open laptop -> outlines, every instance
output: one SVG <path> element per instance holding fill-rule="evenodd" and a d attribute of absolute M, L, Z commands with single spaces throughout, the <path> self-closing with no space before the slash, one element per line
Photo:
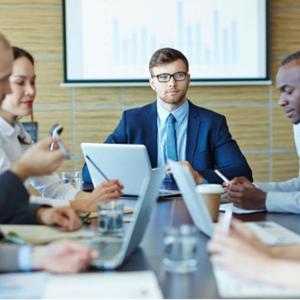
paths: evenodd
<path fill-rule="evenodd" d="M 151 165 L 147 150 L 144 145 L 120 144 L 85 143 L 81 143 L 81 148 L 94 186 L 97 186 L 105 180 L 114 178 L 119 180 L 124 184 L 124 188 L 123 192 L 124 196 L 139 197 L 140 188 L 145 178 L 151 174 Z M 170 189 L 162 188 L 161 187 L 159 197 L 175 196 L 179 195 L 179 191 Z"/>
<path fill-rule="evenodd" d="M 187 168 L 183 165 L 177 162 L 169 161 L 170 166 L 178 187 L 180 190 L 188 210 L 192 218 L 194 223 L 198 228 L 201 231 L 209 237 L 213 236 L 214 227 L 214 223 L 213 223 L 207 208 L 204 202 L 199 200 L 201 196 L 196 191 L 196 186 L 193 177 Z M 271 245 L 279 245 L 296 243 L 300 243 L 300 236 L 292 231 L 274 222 L 265 221 L 261 222 L 247 222 L 245 223 L 257 236 L 260 239 L 266 244 Z"/>
<path fill-rule="evenodd" d="M 106 237 L 93 240 L 89 245 L 92 248 L 98 250 L 99 256 L 91 262 L 91 265 L 100 269 L 114 269 L 120 266 L 131 254 L 138 246 L 142 239 L 148 223 L 150 219 L 152 211 L 155 205 L 161 183 L 165 175 L 165 172 L 163 168 L 152 169 L 151 174 L 145 178 L 143 183 L 142 192 L 137 201 L 135 207 L 131 220 L 128 227 L 125 231 L 123 238 Z"/>

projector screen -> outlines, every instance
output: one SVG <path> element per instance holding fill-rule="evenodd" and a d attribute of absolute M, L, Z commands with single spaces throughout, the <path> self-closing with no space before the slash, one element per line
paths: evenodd
<path fill-rule="evenodd" d="M 194 83 L 208 82 L 264 81 L 269 80 L 268 55 L 268 0 L 114 0 L 64 0 L 64 83 L 97 83 L 104 85 L 114 84 L 118 85 L 147 84 L 149 77 L 148 63 L 152 54 L 158 49 L 164 47 L 171 47 L 182 51 L 189 60 L 191 78 Z"/>

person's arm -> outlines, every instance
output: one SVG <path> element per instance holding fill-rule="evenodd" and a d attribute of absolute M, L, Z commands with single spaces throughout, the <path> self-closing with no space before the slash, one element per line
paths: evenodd
<path fill-rule="evenodd" d="M 97 256 L 97 252 L 80 245 L 72 241 L 57 241 L 45 246 L 38 246 L 34 247 L 28 246 L 21 246 L 6 244 L 0 244 L 0 271 L 3 272 L 21 271 L 42 270 L 57 273 L 75 273 L 85 269 L 88 267 L 90 261 Z"/>
<path fill-rule="evenodd" d="M 0 222 L 3 224 L 7 223 L 30 224 L 37 224 L 36 212 L 40 205 L 28 204 L 29 199 L 29 195 L 22 182 L 20 178 L 14 173 L 10 171 L 7 171 L 0 175 L 0 187 L 1 191 L 0 198 Z"/>
<path fill-rule="evenodd" d="M 220 116 L 214 126 L 214 130 L 212 136 L 212 149 L 215 162 L 214 168 L 218 169 L 230 180 L 238 176 L 244 176 L 253 182 L 252 172 L 248 164 L 246 159 L 242 153 L 236 142 L 233 140 L 228 128 L 226 120 L 224 116 Z M 215 173 L 213 169 L 210 170 L 206 169 L 197 170 L 208 182 L 217 183 L 222 183 L 222 181 Z"/>
<path fill-rule="evenodd" d="M 284 259 L 283 253 L 295 254 L 295 248 L 285 248 L 285 250 L 280 250 L 266 246 L 252 233 L 250 229 L 237 220 L 233 219 L 229 233 L 225 235 L 221 223 L 217 227 L 214 236 L 208 245 L 208 250 L 212 257 L 212 261 L 215 265 L 240 277 L 289 288 L 300 288 L 300 283 L 298 279 L 298 275 L 300 271 L 300 260 L 290 259 L 294 256 L 292 254 L 289 259 Z"/>
<path fill-rule="evenodd" d="M 123 189 L 123 185 L 117 180 L 112 180 L 108 182 L 104 182 L 94 189 L 91 193 L 85 192 L 78 192 L 74 200 L 70 201 L 70 205 L 75 211 L 82 212 L 91 212 L 96 211 L 96 205 L 98 201 L 103 200 L 116 200 L 122 195 L 121 190 Z"/>
<path fill-rule="evenodd" d="M 255 186 L 256 186 L 266 192 L 284 192 L 299 191 L 300 189 L 300 179 L 299 177 L 295 177 L 286 181 L 278 182 L 271 182 L 265 183 L 259 182 L 255 182 Z"/>
<path fill-rule="evenodd" d="M 265 192 L 257 188 L 245 177 L 236 177 L 226 185 L 225 190 L 226 191 L 224 197 L 228 200 L 233 202 L 235 206 L 245 209 L 266 209 L 266 198 L 267 196 Z"/>

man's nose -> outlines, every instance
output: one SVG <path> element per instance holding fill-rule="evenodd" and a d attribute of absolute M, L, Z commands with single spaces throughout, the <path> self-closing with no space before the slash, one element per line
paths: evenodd
<path fill-rule="evenodd" d="M 279 106 L 282 107 L 286 106 L 289 102 L 282 94 L 279 98 L 278 103 Z"/>
<path fill-rule="evenodd" d="M 176 83 L 176 81 L 172 75 L 168 83 L 170 87 L 171 86 L 174 86 Z"/>

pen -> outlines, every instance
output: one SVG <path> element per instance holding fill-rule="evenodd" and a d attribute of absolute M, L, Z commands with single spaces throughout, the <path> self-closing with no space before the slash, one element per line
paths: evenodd
<path fill-rule="evenodd" d="M 225 176 L 217 169 L 214 170 L 214 171 L 227 185 L 229 183 L 229 179 Z"/>
<path fill-rule="evenodd" d="M 229 204 L 225 211 L 224 217 L 223 220 L 223 230 L 225 234 L 228 234 L 230 227 L 233 211 L 233 205 L 231 202 L 231 205 Z"/>
<path fill-rule="evenodd" d="M 105 179 L 105 180 L 110 181 L 108 178 L 100 169 L 88 155 L 86 155 L 86 157 L 91 163 L 94 167 Z"/>

